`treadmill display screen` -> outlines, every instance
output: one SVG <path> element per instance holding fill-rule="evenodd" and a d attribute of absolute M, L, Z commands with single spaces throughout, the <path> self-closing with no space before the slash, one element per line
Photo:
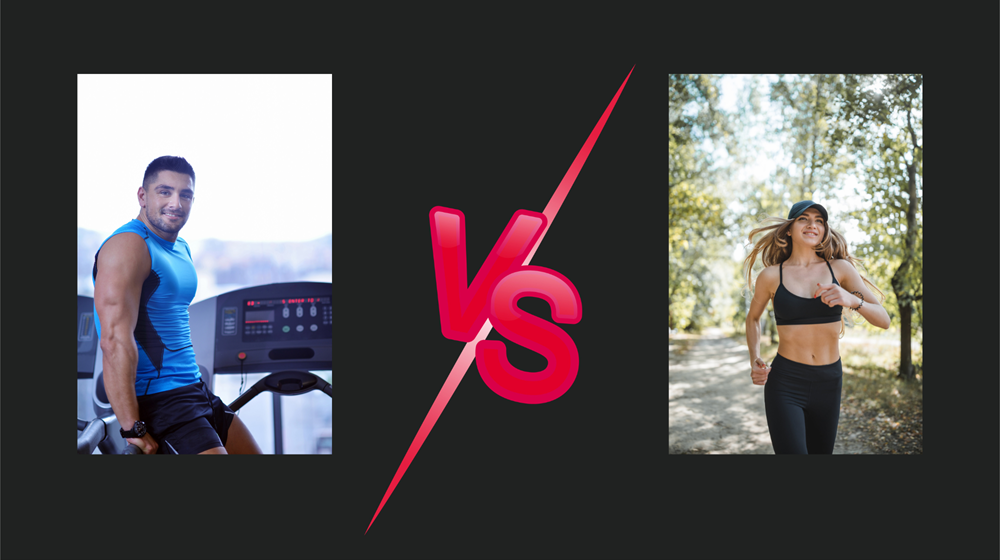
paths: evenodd
<path fill-rule="evenodd" d="M 247 310 L 245 314 L 245 323 L 266 323 L 274 321 L 274 310 L 260 311 L 251 311 Z"/>

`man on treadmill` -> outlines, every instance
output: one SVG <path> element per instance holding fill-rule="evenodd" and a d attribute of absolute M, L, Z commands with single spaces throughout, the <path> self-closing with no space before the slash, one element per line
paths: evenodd
<path fill-rule="evenodd" d="M 197 278 L 188 244 L 178 234 L 190 215 L 194 198 L 195 172 L 183 157 L 162 156 L 149 163 L 136 196 L 141 207 L 137 218 L 117 229 L 98 249 L 93 270 L 95 322 L 103 356 L 103 379 L 108 398 L 121 427 L 121 436 L 147 454 L 261 454 L 261 450 L 243 422 L 203 384 L 191 342 L 188 308 L 196 292 Z"/>

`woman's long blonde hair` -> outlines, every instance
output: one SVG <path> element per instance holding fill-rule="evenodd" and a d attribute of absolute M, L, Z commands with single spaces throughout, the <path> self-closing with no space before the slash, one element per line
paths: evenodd
<path fill-rule="evenodd" d="M 754 290 L 752 279 L 752 268 L 759 254 L 764 267 L 782 263 L 790 257 L 792 249 L 791 243 L 787 238 L 787 233 L 795 220 L 768 216 L 754 229 L 748 234 L 748 242 L 753 246 L 744 262 L 744 273 L 747 288 L 751 297 Z M 863 268 L 862 261 L 850 255 L 846 241 L 843 236 L 828 224 L 825 224 L 823 237 L 816 245 L 816 255 L 828 262 L 834 259 L 842 259 L 847 261 L 858 270 L 863 281 L 873 293 L 878 294 L 880 305 L 886 297 L 862 272 Z M 854 323 L 853 316 L 861 317 L 860 314 L 844 306 L 841 321 L 841 338 L 845 333 L 845 323 Z M 755 243 L 754 237 L 762 233 Z M 763 225 L 765 221 L 773 224 Z"/>

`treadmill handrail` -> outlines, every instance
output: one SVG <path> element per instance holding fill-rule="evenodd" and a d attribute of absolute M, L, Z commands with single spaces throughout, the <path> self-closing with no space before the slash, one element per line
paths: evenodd
<path fill-rule="evenodd" d="M 82 434 L 78 436 L 78 454 L 92 454 L 97 447 L 107 436 L 107 424 L 104 418 L 96 418 L 86 423 L 82 431 Z M 81 421 L 78 418 L 78 429 Z"/>
<path fill-rule="evenodd" d="M 260 379 L 245 392 L 232 402 L 229 407 L 234 412 L 243 406 L 257 395 L 264 391 L 285 395 L 297 395 L 306 393 L 317 389 L 333 398 L 332 385 L 321 378 L 312 373 L 298 370 L 285 370 L 272 373 Z M 282 389 L 283 384 L 291 386 L 291 383 L 280 383 L 286 380 L 293 380 L 296 378 L 300 379 L 305 378 L 309 386 L 300 385 L 287 389 Z"/>
<path fill-rule="evenodd" d="M 88 422 L 78 418 L 78 431 L 82 430 L 82 434 L 78 436 L 78 454 L 93 454 L 95 449 L 107 438 L 107 426 L 116 418 L 114 415 L 101 418 L 96 418 Z M 143 454 L 141 448 L 129 442 L 125 447 L 121 454 L 128 455 L 139 454 Z"/>

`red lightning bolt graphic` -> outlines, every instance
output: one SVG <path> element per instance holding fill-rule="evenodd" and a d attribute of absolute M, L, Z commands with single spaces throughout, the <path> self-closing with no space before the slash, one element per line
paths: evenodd
<path fill-rule="evenodd" d="M 450 372 L 406 453 L 365 532 L 368 531 L 432 429 L 475 358 L 475 348 L 479 341 L 484 340 L 492 329 L 491 322 L 487 319 L 477 336 L 466 344 Z M 577 155 L 547 204 L 543 212 L 547 219 L 546 227 L 526 258 L 523 265 L 528 265 L 560 209 L 599 136 L 631 74 L 633 66 Z"/>

